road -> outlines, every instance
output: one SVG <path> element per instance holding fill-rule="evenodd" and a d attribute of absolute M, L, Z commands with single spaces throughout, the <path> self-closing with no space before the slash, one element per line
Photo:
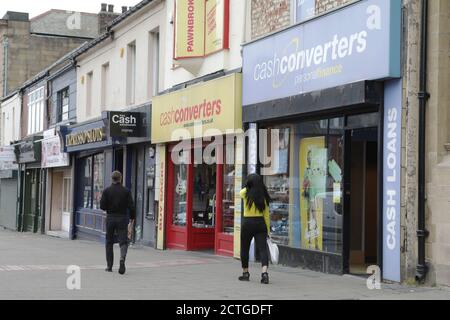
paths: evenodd
<path fill-rule="evenodd" d="M 361 299 L 387 299 L 391 300 L 406 299 L 450 299 L 450 288 L 437 288 L 411 287 L 394 284 L 382 284 L 381 290 L 368 290 L 365 279 L 359 277 L 330 275 L 300 269 L 277 266 L 270 266 L 270 285 L 263 285 L 259 283 L 260 273 L 259 265 L 251 265 L 251 281 L 247 283 L 238 282 L 237 278 L 241 271 L 239 261 L 232 258 L 221 257 L 202 252 L 160 251 L 145 247 L 130 248 L 127 263 L 127 272 L 124 276 L 118 275 L 116 263 L 113 273 L 105 273 L 104 246 L 100 243 L 79 240 L 73 241 L 41 235 L 0 230 L 0 300 L 24 299 L 29 300 L 111 300 L 115 299 L 146 300 L 209 300 L 213 299 L 226 300 L 260 300 Z M 76 265 L 80 268 L 80 290 L 68 290 L 67 281 L 71 275 L 67 273 L 67 266 Z M 116 246 L 115 251 L 117 262 L 119 250 Z"/>

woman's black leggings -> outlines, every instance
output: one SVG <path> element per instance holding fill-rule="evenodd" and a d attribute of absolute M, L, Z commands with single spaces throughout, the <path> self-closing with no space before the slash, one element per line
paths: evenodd
<path fill-rule="evenodd" d="M 268 262 L 267 233 L 267 229 L 264 218 L 256 217 L 255 218 L 251 217 L 250 218 L 246 217 L 248 218 L 243 218 L 243 222 L 241 228 L 241 261 L 243 269 L 247 269 L 249 264 L 249 251 L 252 239 L 255 238 L 255 249 L 259 250 L 262 266 L 268 266 Z"/>

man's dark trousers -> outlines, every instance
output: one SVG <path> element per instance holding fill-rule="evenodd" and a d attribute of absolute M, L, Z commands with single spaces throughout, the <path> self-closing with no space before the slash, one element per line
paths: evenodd
<path fill-rule="evenodd" d="M 121 257 L 120 259 L 125 261 L 127 253 L 128 247 L 128 228 L 129 218 L 125 216 L 121 215 L 120 216 L 108 215 L 106 221 L 106 254 L 107 266 L 109 269 L 112 268 L 114 261 L 114 254 L 113 247 L 115 240 L 115 234 L 117 234 L 120 247 Z"/>

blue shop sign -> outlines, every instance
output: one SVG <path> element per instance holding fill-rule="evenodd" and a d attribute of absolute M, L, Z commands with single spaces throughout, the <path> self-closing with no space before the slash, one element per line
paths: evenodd
<path fill-rule="evenodd" d="M 107 147 L 112 145 L 112 141 L 107 134 L 106 125 L 104 119 L 92 122 L 78 125 L 72 127 L 64 126 L 59 127 L 58 132 L 62 141 L 63 149 L 62 151 L 68 153 L 101 148 Z"/>
<path fill-rule="evenodd" d="M 401 0 L 362 0 L 339 10 L 305 22 L 268 37 L 244 45 L 243 52 L 243 105 L 250 105 L 338 86 L 364 80 L 376 80 L 397 78 L 401 77 L 400 62 L 401 36 Z"/>

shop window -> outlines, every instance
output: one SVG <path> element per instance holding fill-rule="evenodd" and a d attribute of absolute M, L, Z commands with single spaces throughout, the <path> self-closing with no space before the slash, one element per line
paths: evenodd
<path fill-rule="evenodd" d="M 234 220 L 235 180 L 235 165 L 234 156 L 235 144 L 227 144 L 225 148 L 225 160 L 223 166 L 223 188 L 222 211 L 222 233 L 233 234 L 234 232 Z"/>
<path fill-rule="evenodd" d="M 271 157 L 270 162 L 266 160 L 267 166 L 263 170 L 265 183 L 272 201 L 270 205 L 270 231 L 272 239 L 279 244 L 288 245 L 289 241 L 290 190 L 289 171 L 289 152 L 290 128 L 275 128 L 267 130 L 267 148 L 264 154 L 267 157 Z"/>
<path fill-rule="evenodd" d="M 303 123 L 297 127 L 296 141 L 298 141 L 299 171 L 300 204 L 301 248 L 336 253 L 341 253 L 342 249 L 342 203 L 343 137 L 343 130 L 335 129 L 331 130 L 330 124 L 336 124 L 336 121 L 322 121 Z"/>
<path fill-rule="evenodd" d="M 270 206 L 271 234 L 272 239 L 280 244 L 310 250 L 314 250 L 341 254 L 342 250 L 343 198 L 342 192 L 343 186 L 343 118 L 297 123 L 276 128 L 269 128 L 267 136 L 272 137 L 267 144 L 265 156 L 271 160 L 264 168 L 264 177 L 269 193 L 273 200 Z"/>
<path fill-rule="evenodd" d="M 98 154 L 93 156 L 87 157 L 79 160 L 82 179 L 81 180 L 79 189 L 81 193 L 80 197 L 81 201 L 80 205 L 84 208 L 100 210 L 100 203 L 101 197 L 104 187 L 104 154 Z"/>
<path fill-rule="evenodd" d="M 93 188 L 94 192 L 93 201 L 93 209 L 95 209 L 100 210 L 100 206 L 101 196 L 104 189 L 104 154 L 99 154 L 94 156 L 94 177 Z"/>
<path fill-rule="evenodd" d="M 82 163 L 81 167 L 82 173 L 82 178 L 80 184 L 80 189 L 82 192 L 82 207 L 87 208 L 91 208 L 92 190 L 91 185 L 92 187 L 92 158 L 90 157 L 88 158 L 82 159 L 80 162 Z"/>
<path fill-rule="evenodd" d="M 186 152 L 180 151 L 179 163 L 174 165 L 174 179 L 175 191 L 173 199 L 173 218 L 172 223 L 176 226 L 186 226 L 187 212 L 187 191 L 188 167 L 190 152 Z"/>

